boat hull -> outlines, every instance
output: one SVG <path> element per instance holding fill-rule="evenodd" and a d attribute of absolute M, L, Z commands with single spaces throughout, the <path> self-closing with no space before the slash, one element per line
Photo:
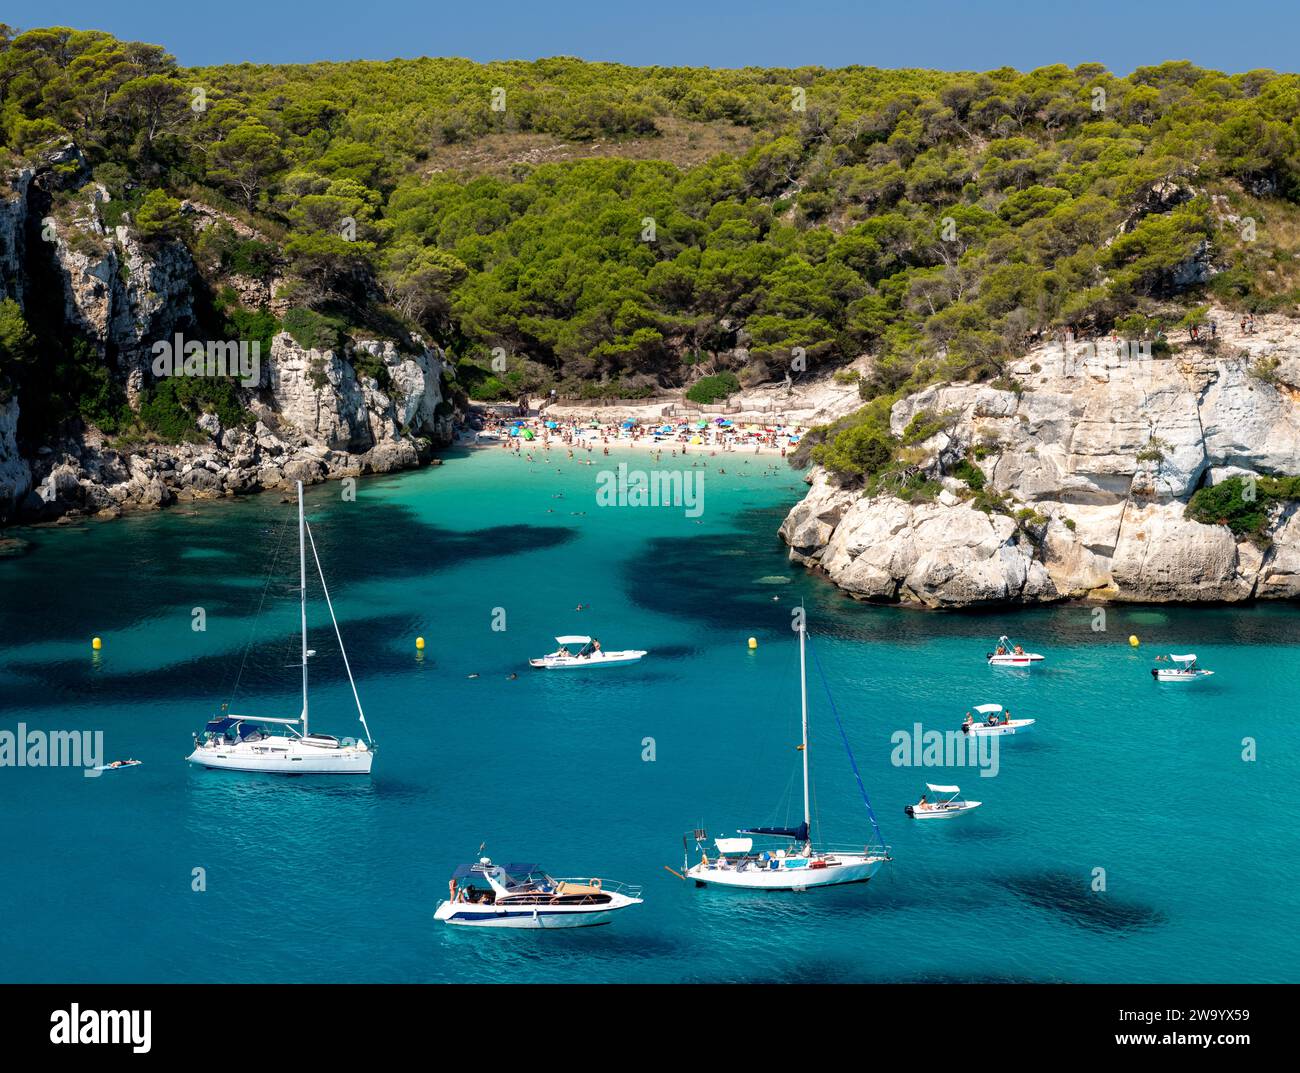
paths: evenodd
<path fill-rule="evenodd" d="M 980 806 L 981 802 L 967 802 L 963 805 L 942 809 L 918 809 L 914 806 L 907 806 L 905 812 L 909 817 L 919 820 L 935 820 L 951 819 L 972 811 Z"/>
<path fill-rule="evenodd" d="M 374 755 L 373 751 L 349 747 L 334 749 L 292 745 L 284 749 L 266 747 L 264 751 L 255 751 L 241 743 L 236 746 L 197 747 L 187 758 L 189 763 L 209 769 L 287 775 L 366 775 L 370 773 Z"/>
<path fill-rule="evenodd" d="M 530 666 L 537 669 L 580 669 L 637 662 L 646 655 L 646 651 L 630 651 L 616 652 L 586 658 L 574 657 L 543 657 L 529 660 Z"/>
<path fill-rule="evenodd" d="M 1028 667 L 1037 662 L 1042 661 L 1044 657 L 1040 654 L 1027 654 L 1023 655 L 1007 655 L 1003 656 L 993 655 L 988 657 L 989 666 Z"/>
<path fill-rule="evenodd" d="M 740 869 L 698 864 L 689 869 L 686 874 L 697 886 L 752 890 L 799 891 L 820 887 L 870 881 L 886 858 L 840 855 L 839 863 L 820 868 L 801 867 L 772 869 L 756 866 Z"/>
<path fill-rule="evenodd" d="M 435 912 L 435 918 L 449 925 L 482 928 L 503 928 L 533 930 L 543 930 L 598 926 L 608 924 L 615 913 L 632 905 L 640 904 L 640 899 L 616 897 L 613 902 L 598 908 L 578 906 L 551 906 L 503 907 L 487 904 L 440 902 Z"/>
<path fill-rule="evenodd" d="M 986 724 L 968 724 L 965 733 L 977 736 L 1004 735 L 1028 732 L 1036 721 L 1032 719 L 1025 720 L 1013 720 L 1008 724 L 1000 724 L 996 726 L 990 726 Z"/>

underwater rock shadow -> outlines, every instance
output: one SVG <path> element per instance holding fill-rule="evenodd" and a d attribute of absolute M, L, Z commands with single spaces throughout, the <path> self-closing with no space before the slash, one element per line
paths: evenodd
<path fill-rule="evenodd" d="M 1165 912 L 1142 903 L 1122 900 L 1109 893 L 1091 891 L 1088 881 L 1089 870 L 1085 869 L 1078 872 L 1044 871 L 1009 876 L 1000 881 L 1003 886 L 1036 907 L 1052 913 L 1066 922 L 1091 931 L 1117 936 L 1123 936 L 1139 930 L 1153 929 L 1168 922 Z"/>
<path fill-rule="evenodd" d="M 170 514 L 121 520 L 93 528 L 94 538 L 73 546 L 63 539 L 43 546 L 37 536 L 34 549 L 22 557 L 0 560 L 0 590 L 6 594 L 0 613 L 0 645 L 56 641 L 86 633 L 88 609 L 93 607 L 96 634 L 124 633 L 173 607 L 187 618 L 192 607 L 202 606 L 210 616 L 242 617 L 255 611 L 264 592 L 285 595 L 297 589 L 296 535 L 286 509 L 237 507 L 195 515 Z M 359 510 L 334 506 L 322 521 L 319 510 L 308 511 L 315 542 L 334 599 L 356 584 L 433 575 L 471 561 L 513 557 L 560 546 L 577 538 L 577 529 L 563 526 L 506 525 L 461 532 L 420 521 L 410 507 L 384 503 Z M 57 551 L 59 576 L 80 580 L 75 584 L 51 584 L 51 570 L 33 570 L 34 565 Z M 120 584 L 130 578 L 130 597 L 122 599 Z M 309 590 L 319 599 L 319 581 L 309 578 Z M 97 582 L 100 578 L 111 579 L 112 592 Z"/>
<path fill-rule="evenodd" d="M 63 707 L 71 700 L 126 704 L 164 700 L 178 696 L 209 698 L 214 713 L 233 687 L 242 652 L 237 649 L 192 658 L 154 669 L 114 673 L 88 659 L 16 663 L 6 668 L 7 675 L 18 680 L 5 688 L 0 711 L 9 708 L 36 710 Z M 411 671 L 411 657 L 394 649 L 389 639 L 410 634 L 410 618 L 395 615 L 353 619 L 340 623 L 354 666 L 366 668 L 358 682 L 363 689 L 365 677 Z M 261 693 L 276 697 L 293 692 L 296 685 L 285 656 L 299 644 L 298 632 L 259 637 L 251 647 L 239 681 L 241 698 Z M 318 634 L 319 640 L 312 640 L 318 654 L 312 665 L 312 682 L 318 687 L 342 684 L 348 680 L 333 634 Z"/>

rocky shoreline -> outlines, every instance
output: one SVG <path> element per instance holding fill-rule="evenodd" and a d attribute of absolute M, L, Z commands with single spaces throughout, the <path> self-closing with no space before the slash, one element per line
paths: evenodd
<path fill-rule="evenodd" d="M 1242 334 L 1224 311 L 1214 311 L 1220 329 L 1213 343 L 1186 347 L 1170 355 L 1138 355 L 1129 348 L 1040 346 L 1009 368 L 1016 387 L 1003 389 L 983 384 L 941 384 L 899 400 L 890 411 L 891 434 L 901 439 L 917 417 L 942 429 L 913 446 L 917 472 L 940 486 L 933 498 L 903 499 L 840 486 L 820 467 L 809 473 L 810 490 L 779 527 L 793 561 L 817 569 L 853 598 L 938 609 L 1086 600 L 1136 602 L 1227 602 L 1300 598 L 1300 503 L 1274 504 L 1259 539 L 1238 539 L 1226 525 L 1203 524 L 1185 516 L 1187 501 L 1198 488 L 1235 477 L 1300 473 L 1300 326 L 1283 317 L 1265 317 L 1256 332 Z M 949 472 L 963 458 L 978 466 L 986 488 L 1006 499 L 1004 510 L 979 510 L 969 485 Z"/>
<path fill-rule="evenodd" d="M 431 461 L 437 448 L 452 442 L 453 411 L 443 387 L 454 375 L 441 350 L 414 336 L 397 339 L 356 339 L 331 350 L 305 347 L 283 330 L 272 338 L 269 354 L 258 351 L 257 378 L 237 389 L 248 420 L 228 429 L 214 411 L 201 413 L 191 442 L 149 442 L 138 437 L 112 438 L 84 422 L 76 422 L 56 441 L 32 446 L 18 434 L 23 399 L 0 391 L 0 526 L 158 509 L 176 501 L 209 499 L 338 478 L 413 468 Z M 0 199 L 0 297 L 24 303 L 31 258 L 43 258 L 62 285 L 62 319 L 92 344 L 136 411 L 145 389 L 154 382 L 153 345 L 160 340 L 204 338 L 195 314 L 200 290 L 215 283 L 202 277 L 186 246 L 178 240 L 142 242 L 129 226 L 104 227 L 107 190 L 93 182 L 77 148 L 67 145 L 38 166 L 7 175 L 8 192 Z M 209 207 L 189 202 L 183 207 L 198 231 L 225 222 L 241 235 L 253 234 L 245 224 Z M 69 189 L 77 193 L 57 216 L 44 216 L 50 196 Z M 218 281 L 245 296 L 251 283 L 232 277 Z M 269 283 L 251 298 L 270 300 Z"/>

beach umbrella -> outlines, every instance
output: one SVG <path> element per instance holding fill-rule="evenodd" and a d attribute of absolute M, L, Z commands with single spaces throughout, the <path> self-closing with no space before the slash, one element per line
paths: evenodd
<path fill-rule="evenodd" d="M 627 429 L 635 428 L 636 424 L 633 420 L 625 420 L 622 424 L 621 428 Z"/>
<path fill-rule="evenodd" d="M 691 437 L 690 442 L 692 444 L 698 445 L 703 443 L 702 437 L 696 436 Z"/>
<path fill-rule="evenodd" d="M 698 421 L 695 427 L 698 429 L 708 429 L 708 421 Z"/>
<path fill-rule="evenodd" d="M 520 431 L 518 427 L 511 427 L 509 431 L 510 437 L 515 438 L 519 437 Z"/>
<path fill-rule="evenodd" d="M 535 437 L 533 432 L 530 428 L 523 431 L 523 437 L 527 440 L 533 440 Z"/>
<path fill-rule="evenodd" d="M 558 426 L 557 422 L 553 421 L 547 421 L 545 427 L 549 429 L 556 429 Z"/>

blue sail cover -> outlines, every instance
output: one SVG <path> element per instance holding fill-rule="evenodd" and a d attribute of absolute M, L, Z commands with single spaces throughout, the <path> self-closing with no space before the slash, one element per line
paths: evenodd
<path fill-rule="evenodd" d="M 238 724 L 239 720 L 226 717 L 211 719 L 205 724 L 205 732 L 216 733 L 223 733 Z"/>
<path fill-rule="evenodd" d="M 743 829 L 739 832 L 745 834 L 787 837 L 797 841 L 807 841 L 809 837 L 809 828 L 806 823 L 801 823 L 797 828 L 772 827 L 759 827 Z"/>

